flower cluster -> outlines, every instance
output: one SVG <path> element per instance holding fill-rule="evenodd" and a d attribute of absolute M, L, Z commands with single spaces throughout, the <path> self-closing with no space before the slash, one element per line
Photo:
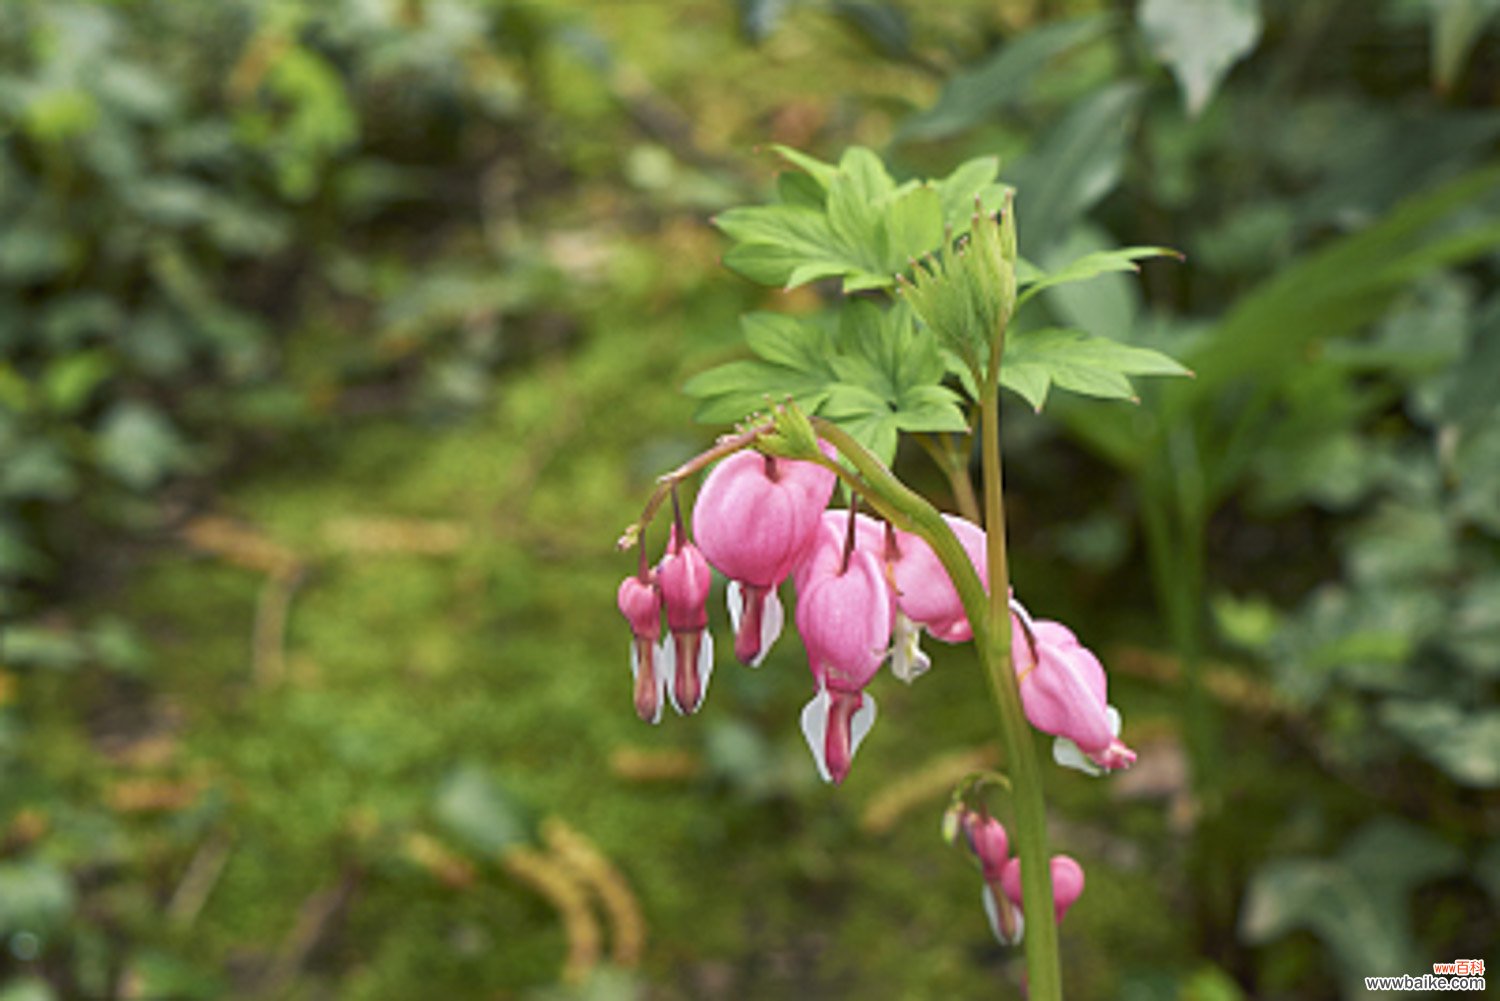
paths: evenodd
<path fill-rule="evenodd" d="M 1015 945 L 1023 938 L 1021 859 L 1009 856 L 1009 842 L 1005 829 L 999 821 L 981 812 L 966 811 L 960 822 L 968 847 L 978 860 L 984 881 L 982 900 L 993 933 L 1002 944 Z M 1081 866 L 1070 856 L 1059 854 L 1051 857 L 1050 866 L 1056 922 L 1061 923 L 1067 911 L 1084 891 L 1084 874 Z"/>
<path fill-rule="evenodd" d="M 645 564 L 619 586 L 618 604 L 633 633 L 631 653 L 636 711 L 644 721 L 659 722 L 666 701 L 680 714 L 692 714 L 701 706 L 713 668 L 713 644 L 705 613 L 712 565 L 728 579 L 727 600 L 737 659 L 758 667 L 782 631 L 785 615 L 778 591 L 789 577 L 796 590 L 795 623 L 807 653 L 815 693 L 801 713 L 802 730 L 823 780 L 840 783 L 876 718 L 876 705 L 867 688 L 887 659 L 895 676 L 909 683 L 931 666 L 919 643 L 923 632 L 944 643 L 966 642 L 974 635 L 959 594 L 935 552 L 923 538 L 854 511 L 828 511 L 837 476 L 829 464 L 772 457 L 747 448 L 724 457 L 702 483 L 692 514 L 692 540 L 687 537 L 679 510 L 663 557 L 653 569 Z M 1095 774 L 1130 766 L 1136 755 L 1119 740 L 1120 715 L 1106 700 L 1106 677 L 1098 659 L 1059 623 L 1035 619 L 1012 597 L 1012 658 L 1027 719 L 1038 729 L 1055 736 L 1054 757 L 1059 763 Z M 963 518 L 944 516 L 987 589 L 984 530 Z M 670 636 L 662 637 L 663 611 Z"/>

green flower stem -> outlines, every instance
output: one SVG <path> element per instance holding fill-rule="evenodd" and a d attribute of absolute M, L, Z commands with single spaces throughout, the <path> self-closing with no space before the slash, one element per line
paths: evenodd
<path fill-rule="evenodd" d="M 933 548 L 955 585 L 973 629 L 975 645 L 985 665 L 991 694 L 999 712 L 1001 735 L 1012 785 L 1027 931 L 1025 939 L 1030 997 L 1034 1001 L 1061 1001 L 1061 985 L 1040 772 L 1010 658 L 1010 623 L 998 441 L 998 391 L 991 391 L 983 408 L 989 580 L 993 586 L 988 594 L 953 531 L 929 502 L 903 484 L 872 454 L 834 423 L 815 417 L 810 420 L 818 435 L 835 447 L 854 466 L 854 473 L 829 460 L 821 459 L 893 525 L 921 536 Z"/>
<path fill-rule="evenodd" d="M 774 425 L 766 419 L 732 435 L 721 436 L 713 446 L 657 479 L 657 486 L 649 498 L 640 518 L 626 528 L 616 543 L 617 550 L 625 551 L 636 545 L 663 502 L 677 484 L 718 460 L 753 445 L 759 437 L 771 431 Z"/>
<path fill-rule="evenodd" d="M 1011 655 L 1012 638 L 1001 454 L 999 436 L 999 374 L 1005 327 L 1001 324 L 995 338 L 981 408 L 981 440 L 989 588 L 987 641 L 981 649 L 992 696 L 1001 718 L 1001 732 L 1012 782 L 1018 852 L 1020 858 L 1029 994 L 1030 1001 L 1061 1001 L 1061 978 L 1041 774 L 1031 730 L 1025 718 Z"/>
<path fill-rule="evenodd" d="M 913 436 L 947 478 L 959 511 L 963 516 L 976 523 L 982 520 L 980 505 L 969 473 L 967 449 L 955 442 L 954 437 L 946 434 L 931 435 L 918 433 Z"/>

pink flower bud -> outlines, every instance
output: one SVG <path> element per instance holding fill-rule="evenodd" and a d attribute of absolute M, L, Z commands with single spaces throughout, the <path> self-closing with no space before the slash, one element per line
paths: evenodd
<path fill-rule="evenodd" d="M 1022 606 L 1012 599 L 1012 658 L 1027 719 L 1038 729 L 1061 738 L 1053 753 L 1059 762 L 1093 772 L 1129 767 L 1136 754 L 1117 739 L 1120 727 L 1119 713 L 1106 703 L 1107 678 L 1096 655 L 1080 644 L 1072 632 L 1058 622 L 1031 619 Z M 1077 755 L 1068 753 L 1068 744 Z"/>
<path fill-rule="evenodd" d="M 993 817 L 970 812 L 965 815 L 964 830 L 970 849 L 979 859 L 985 880 L 991 882 L 999 880 L 1008 857 L 1008 838 L 1003 825 Z"/>
<path fill-rule="evenodd" d="M 622 580 L 617 593 L 617 602 L 619 609 L 630 625 L 633 635 L 652 640 L 660 637 L 662 603 L 661 596 L 656 586 L 654 572 L 648 572 L 645 580 L 633 574 Z"/>
<path fill-rule="evenodd" d="M 1050 864 L 1056 922 L 1061 923 L 1067 911 L 1082 894 L 1085 882 L 1082 866 L 1069 856 L 1060 854 L 1052 856 Z M 1021 863 L 1018 856 L 1006 863 L 1001 878 L 1004 893 L 1018 908 L 1022 907 Z"/>
<path fill-rule="evenodd" d="M 642 720 L 653 724 L 659 722 L 662 708 L 665 677 L 657 668 L 657 641 L 661 632 L 662 597 L 656 585 L 654 572 L 648 572 L 646 580 L 632 574 L 621 583 L 617 596 L 618 607 L 629 623 L 632 631 L 631 662 L 634 684 L 634 703 L 638 715 Z"/>
<path fill-rule="evenodd" d="M 683 541 L 674 527 L 667 553 L 656 569 L 657 582 L 665 607 L 671 639 L 660 646 L 661 666 L 667 677 L 666 688 L 674 708 L 680 714 L 692 714 L 701 706 L 713 666 L 712 636 L 707 631 L 706 603 L 711 581 L 711 571 L 701 552 L 691 541 Z"/>

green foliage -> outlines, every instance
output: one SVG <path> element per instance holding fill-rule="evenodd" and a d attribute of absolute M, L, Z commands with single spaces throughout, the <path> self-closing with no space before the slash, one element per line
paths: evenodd
<path fill-rule="evenodd" d="M 1296 928 L 1306 927 L 1327 942 L 1336 960 L 1346 997 L 1365 997 L 1364 976 L 1399 975 L 1421 969 L 1428 958 L 1412 950 L 1410 895 L 1421 885 L 1460 870 L 1464 861 L 1456 850 L 1419 826 L 1393 818 L 1379 818 L 1353 835 L 1338 856 L 1329 860 L 1293 858 L 1279 860 L 1262 869 L 1252 883 L 1244 914 L 1243 933 L 1250 942 L 1266 942 Z"/>
<path fill-rule="evenodd" d="M 248 436 L 312 424 L 342 391 L 428 372 L 429 396 L 467 407 L 499 357 L 498 316 L 523 311 L 550 282 L 543 267 L 521 266 L 487 282 L 485 297 L 453 297 L 441 262 L 451 245 L 470 272 L 478 224 L 423 175 L 440 167 L 465 178 L 491 168 L 479 157 L 458 160 L 443 117 L 476 135 L 491 129 L 524 136 L 529 114 L 522 102 L 498 103 L 491 77 L 531 56 L 512 44 L 497 13 L 439 3 L 409 28 L 399 11 L 350 2 L 312 6 L 250 1 L 207 13 L 182 5 L 131 6 L 71 0 L 10 5 L 0 36 L 0 207 L 9 222 L 0 238 L 0 530 L 0 584 L 13 611 L 44 604 L 56 571 L 78 557 L 85 526 L 140 527 L 136 500 L 184 477 L 212 471 Z M 445 230 L 421 252 L 406 244 L 412 233 Z M 293 312 L 325 315 L 292 331 L 281 320 Z M 547 20 L 518 13 L 505 23 L 528 20 L 545 39 Z M 340 305 L 350 293 L 369 297 L 358 311 Z"/>
<path fill-rule="evenodd" d="M 749 313 L 740 320 L 746 341 L 759 360 L 728 363 L 694 376 L 683 389 L 703 401 L 696 414 L 700 421 L 726 424 L 783 399 L 792 398 L 806 413 L 823 415 L 841 424 L 887 463 L 894 458 L 898 432 L 968 431 L 959 396 L 942 383 L 948 369 L 933 339 L 921 335 L 904 306 L 884 311 L 867 301 L 848 301 L 832 316 L 799 317 L 772 313 Z"/>
<path fill-rule="evenodd" d="M 806 172 L 805 178 L 783 181 L 776 204 L 727 210 L 715 217 L 715 224 L 735 242 L 724 258 L 726 264 L 755 282 L 792 288 L 824 278 L 840 277 L 844 292 L 890 287 L 913 259 L 938 247 L 951 234 L 962 234 L 976 202 L 993 212 L 1005 188 L 994 183 L 1000 164 L 989 156 L 968 162 L 940 181 L 896 183 L 873 151 L 851 146 L 836 167 L 780 146 L 781 155 Z"/>
<path fill-rule="evenodd" d="M 1098 398 L 1139 401 L 1127 377 L 1145 375 L 1177 376 L 1190 375 L 1190 371 L 1169 357 L 1153 350 L 1130 346 L 1075 330 L 1048 328 L 1018 331 L 1007 340 L 1000 378 L 1001 384 L 1017 393 L 1035 409 L 1041 411 L 1051 386 Z"/>
<path fill-rule="evenodd" d="M 1087 254 L 1048 273 L 1018 259 L 1013 192 L 993 182 L 999 166 L 992 158 L 971 160 L 940 181 L 896 183 L 872 152 L 856 146 L 845 153 L 837 167 L 783 147 L 779 153 L 806 173 L 782 179 L 778 204 L 734 209 L 717 216 L 717 225 L 735 241 L 724 262 L 754 280 L 791 287 L 818 279 L 841 276 L 844 293 L 899 285 L 902 302 L 885 311 L 866 301 L 844 301 L 836 320 L 759 313 L 742 321 L 746 342 L 759 359 L 731 362 L 690 379 L 684 391 L 704 401 L 697 414 L 702 422 L 729 423 L 782 398 L 838 423 L 888 463 L 895 457 L 899 433 L 966 432 L 970 428 L 955 392 L 941 384 L 950 373 L 943 354 L 956 361 L 951 373 L 971 399 L 977 399 L 993 341 L 1018 308 L 1046 289 L 1136 268 L 1135 261 L 1172 252 L 1156 248 L 1136 247 Z M 1073 331 L 1021 329 L 1006 339 L 1000 381 L 1040 410 L 1052 385 L 1094 397 L 1135 399 L 1127 375 L 1187 375 L 1187 370 L 1159 352 Z M 906 277 L 896 254 L 906 257 L 913 275 Z"/>

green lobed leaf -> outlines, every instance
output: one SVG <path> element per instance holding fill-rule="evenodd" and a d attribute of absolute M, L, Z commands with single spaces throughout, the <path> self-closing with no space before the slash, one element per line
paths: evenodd
<path fill-rule="evenodd" d="M 1006 189 L 994 181 L 999 166 L 992 157 L 970 160 L 941 181 L 896 183 L 873 151 L 852 146 L 835 167 L 784 147 L 777 147 L 782 156 L 809 173 L 778 182 L 779 204 L 733 208 L 717 216 L 714 223 L 736 243 L 723 258 L 728 266 L 753 281 L 790 288 L 825 278 L 842 277 L 844 292 L 890 287 L 911 260 L 939 247 L 951 226 L 953 233 L 965 232 L 977 204 L 990 211 L 1001 202 Z"/>
<path fill-rule="evenodd" d="M 696 375 L 684 387 L 687 394 L 702 400 L 696 417 L 703 422 L 724 423 L 737 421 L 775 401 L 791 398 L 805 411 L 836 421 L 888 463 L 893 458 L 899 432 L 968 431 L 960 396 L 942 383 L 948 374 L 948 362 L 932 339 L 917 331 L 910 311 L 903 303 L 886 310 L 864 300 L 845 300 L 838 314 L 836 329 L 824 318 L 753 312 L 741 320 L 747 342 L 758 358 L 733 361 Z"/>
<path fill-rule="evenodd" d="M 1002 385 L 1019 394 L 1037 410 L 1041 410 L 1052 385 L 1086 395 L 1102 398 L 1134 400 L 1135 395 L 1127 375 L 1191 375 L 1190 371 L 1171 358 L 1157 351 L 1124 344 L 1076 330 L 1060 328 L 1047 328 L 1034 331 L 1016 331 L 1007 337 L 1000 379 Z"/>
<path fill-rule="evenodd" d="M 1083 282 L 1107 273 L 1139 272 L 1136 261 L 1158 257 L 1182 257 L 1179 253 L 1168 248 L 1138 246 L 1089 253 L 1072 261 L 1056 271 L 1039 274 L 1033 278 L 1030 285 L 1018 298 L 1017 309 L 1044 290 L 1065 284 Z"/>

